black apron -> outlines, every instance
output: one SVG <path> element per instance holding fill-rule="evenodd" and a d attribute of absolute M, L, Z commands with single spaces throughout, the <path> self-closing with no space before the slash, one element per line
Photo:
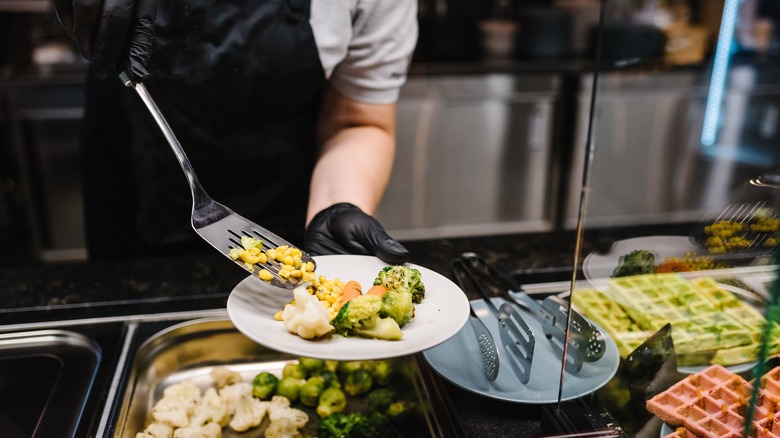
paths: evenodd
<path fill-rule="evenodd" d="M 315 159 L 315 125 L 325 79 L 309 20 L 310 0 L 163 0 L 157 16 L 155 45 L 151 60 L 152 78 L 145 83 L 183 146 L 202 185 L 214 199 L 297 244 L 302 244 L 310 178 Z M 110 79 L 97 85 L 101 90 L 89 100 L 93 102 L 86 115 L 85 156 L 85 198 L 90 257 L 94 259 L 122 257 L 121 252 L 159 255 L 209 250 L 190 227 L 191 198 L 186 179 L 165 140 L 135 92 L 117 85 L 119 81 Z M 121 160 L 132 165 L 132 169 L 113 168 Z M 127 229 L 123 247 L 116 240 Z"/>

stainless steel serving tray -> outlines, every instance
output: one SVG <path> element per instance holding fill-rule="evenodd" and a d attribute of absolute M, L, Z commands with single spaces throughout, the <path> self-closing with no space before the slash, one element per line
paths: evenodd
<path fill-rule="evenodd" d="M 209 374 L 215 366 L 225 366 L 242 374 L 244 381 L 251 381 L 256 374 L 262 371 L 280 372 L 285 364 L 294 361 L 297 357 L 267 349 L 251 340 L 239 332 L 228 319 L 210 318 L 190 321 L 172 326 L 150 337 L 138 350 L 133 361 L 117 417 L 114 436 L 131 438 L 145 427 L 150 415 L 151 409 L 166 387 L 184 380 L 193 380 L 203 389 L 214 384 Z M 432 403 L 429 389 L 424 381 L 419 367 L 420 361 L 412 356 L 393 359 L 394 365 L 407 374 L 422 413 L 420 424 L 415 424 L 416 436 L 455 436 L 450 431 L 453 426 L 452 418 L 441 418 L 441 403 Z M 264 425 L 257 429 L 239 434 L 227 428 L 223 428 L 223 436 L 228 438 L 235 436 L 247 437 L 262 436 Z M 317 422 L 317 415 L 310 411 L 310 421 L 303 432 L 312 433 Z"/>
<path fill-rule="evenodd" d="M 39 330 L 19 333 L 0 334 L 0 430 L 3 437 L 75 437 L 103 355 L 97 342 L 77 333 L 63 330 Z"/>

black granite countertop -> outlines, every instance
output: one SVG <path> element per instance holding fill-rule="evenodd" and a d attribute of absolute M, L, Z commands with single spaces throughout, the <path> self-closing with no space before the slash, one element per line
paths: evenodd
<path fill-rule="evenodd" d="M 0 292 L 4 298 L 0 315 L 1 325 L 102 317 L 224 308 L 232 288 L 246 276 L 245 272 L 216 253 L 183 257 L 117 262 L 52 264 L 12 266 L 0 266 Z M 521 283 L 571 280 L 576 238 L 574 231 L 559 232 L 425 240 L 404 242 L 413 255 L 411 262 L 431 269 L 451 278 L 449 261 L 465 251 L 477 252 L 500 270 L 510 274 Z M 439 383 L 450 400 L 466 436 L 537 436 L 542 433 L 542 419 L 546 408 L 538 405 L 524 405 L 494 400 L 470 393 L 440 379 Z M 674 234 L 672 229 L 655 227 L 641 229 L 624 229 L 604 234 L 611 236 L 650 234 Z M 587 245 L 582 249 L 585 254 L 593 249 L 595 245 Z M 591 413 L 597 417 L 604 413 L 596 410 Z M 598 234 L 591 241 L 599 242 Z"/>

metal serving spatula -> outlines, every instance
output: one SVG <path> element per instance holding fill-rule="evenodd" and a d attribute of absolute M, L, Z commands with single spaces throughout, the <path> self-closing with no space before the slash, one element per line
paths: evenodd
<path fill-rule="evenodd" d="M 555 351 L 562 355 L 567 341 L 566 336 L 568 315 L 569 313 L 568 304 L 558 297 L 554 296 L 548 296 L 540 303 L 516 287 L 510 279 L 490 265 L 475 253 L 463 253 L 460 258 L 469 266 L 478 272 L 487 280 L 492 280 L 500 285 L 499 289 L 506 300 L 514 302 L 528 310 L 541 322 L 544 333 Z M 571 311 L 571 328 L 568 339 L 568 344 L 571 348 L 567 349 L 566 362 L 566 368 L 571 372 L 579 372 L 584 362 L 594 362 L 602 357 L 606 349 L 606 342 L 600 330 L 575 311 Z"/>
<path fill-rule="evenodd" d="M 458 270 L 468 276 L 483 299 L 488 308 L 498 320 L 499 330 L 503 351 L 507 355 L 502 355 L 515 371 L 522 384 L 529 383 L 535 343 L 534 334 L 517 310 L 508 303 L 504 303 L 498 308 L 493 302 L 490 296 L 468 265 L 462 259 L 454 259 L 451 264 L 454 270 Z"/>
<path fill-rule="evenodd" d="M 497 378 L 499 370 L 500 363 L 498 350 L 492 335 L 489 330 L 476 314 L 473 306 L 470 302 L 470 324 L 478 342 L 483 369 L 488 380 L 493 381 Z M 467 284 L 466 273 L 462 268 L 459 261 L 455 260 L 451 262 L 451 268 L 458 284 L 463 291 L 467 290 Z"/>
<path fill-rule="evenodd" d="M 173 151 L 188 181 L 193 201 L 191 216 L 192 227 L 204 240 L 224 255 L 249 272 L 256 273 L 253 265 L 249 266 L 242 261 L 235 260 L 229 255 L 231 248 L 242 248 L 241 237 L 246 236 L 260 239 L 264 250 L 273 249 L 283 246 L 295 247 L 293 245 L 270 231 L 237 214 L 227 207 L 215 201 L 208 195 L 199 182 L 189 160 L 171 128 L 143 84 L 131 82 L 124 72 L 119 75 L 125 86 L 135 89 L 158 125 Z M 300 279 L 280 276 L 281 263 L 268 256 L 268 261 L 257 266 L 273 274 L 269 284 L 286 289 L 292 289 L 300 283 Z M 307 253 L 302 252 L 301 261 L 315 263 Z"/>

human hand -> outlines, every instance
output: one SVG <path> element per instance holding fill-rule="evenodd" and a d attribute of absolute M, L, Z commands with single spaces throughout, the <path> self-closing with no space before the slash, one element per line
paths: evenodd
<path fill-rule="evenodd" d="M 148 65 L 154 34 L 154 22 L 157 10 L 158 0 L 53 0 L 58 18 L 68 34 L 77 44 L 82 56 L 92 62 L 93 71 L 98 78 L 104 79 L 116 72 L 125 71 L 132 82 L 142 82 L 150 76 Z"/>
<path fill-rule="evenodd" d="M 373 255 L 391 264 L 402 264 L 409 260 L 410 254 L 406 248 L 387 234 L 381 224 L 374 218 L 350 203 L 338 203 L 327 208 L 316 214 L 305 231 L 304 250 L 312 255 L 339 254 L 350 254 Z"/>

